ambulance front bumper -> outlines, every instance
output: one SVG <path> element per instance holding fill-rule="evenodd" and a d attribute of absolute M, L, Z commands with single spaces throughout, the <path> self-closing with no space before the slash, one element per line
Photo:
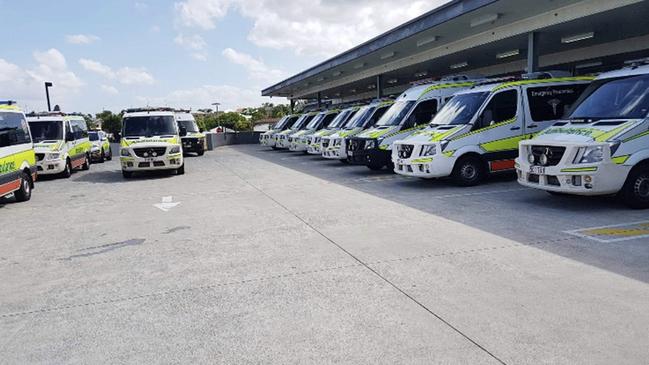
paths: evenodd
<path fill-rule="evenodd" d="M 322 155 L 324 158 L 331 159 L 344 160 L 348 157 L 346 152 L 345 143 L 344 139 L 339 139 L 335 140 L 330 139 L 326 140 L 323 140 Z"/>
<path fill-rule="evenodd" d="M 441 147 L 439 144 L 432 145 L 430 144 L 414 144 L 395 142 L 392 153 L 392 161 L 394 165 L 394 172 L 401 175 L 429 179 L 451 176 L 456 159 L 442 154 Z M 433 148 L 434 153 L 423 156 L 421 155 L 422 151 L 429 147 Z"/>
<path fill-rule="evenodd" d="M 569 194 L 590 196 L 615 194 L 621 190 L 632 167 L 614 163 L 611 159 L 608 151 L 601 162 L 593 163 L 574 163 L 580 148 L 593 147 L 588 145 L 563 145 L 547 143 L 539 143 L 521 142 L 519 149 L 519 156 L 516 160 L 516 168 L 518 181 L 522 186 L 553 192 Z M 532 146 L 555 148 L 562 152 L 562 156 L 543 166 L 536 161 L 532 164 L 530 155 Z"/>
<path fill-rule="evenodd" d="M 140 152 L 136 153 L 133 148 L 126 148 L 129 153 L 127 157 L 122 152 L 125 148 L 121 148 L 120 155 L 120 162 L 122 170 L 129 172 L 146 171 L 165 170 L 178 169 L 184 164 L 182 148 L 179 152 L 169 153 L 172 151 L 168 151 L 173 147 L 167 147 L 165 154 L 161 154 L 156 156 L 151 156 L 151 155 L 144 157 Z"/>

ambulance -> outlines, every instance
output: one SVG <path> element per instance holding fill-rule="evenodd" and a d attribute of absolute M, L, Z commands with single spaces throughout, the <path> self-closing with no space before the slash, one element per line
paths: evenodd
<path fill-rule="evenodd" d="M 108 137 L 106 133 L 102 131 L 89 131 L 88 133 L 91 144 L 91 159 L 94 163 L 96 161 L 102 163 L 108 160 L 112 160 L 112 154 L 110 144 Z"/>
<path fill-rule="evenodd" d="M 23 113 L 16 105 L 14 101 L 0 101 L 0 198 L 13 195 L 17 202 L 22 202 L 30 200 L 37 174 L 36 160 L 29 128 L 29 126 Z"/>
<path fill-rule="evenodd" d="M 276 124 L 272 126 L 270 130 L 260 135 L 260 145 L 265 146 L 275 149 L 275 145 L 276 141 L 275 139 L 275 135 L 290 128 L 295 121 L 299 118 L 299 115 L 287 115 L 280 119 Z"/>
<path fill-rule="evenodd" d="M 68 114 L 61 112 L 44 112 L 27 114 L 27 119 L 32 135 L 37 162 L 38 175 L 59 175 L 65 178 L 69 178 L 75 169 L 90 170 L 92 144 L 89 138 L 89 132 L 84 117 L 80 114 Z"/>
<path fill-rule="evenodd" d="M 120 149 L 120 160 L 123 178 L 131 178 L 137 172 L 160 170 L 174 171 L 178 176 L 185 173 L 184 165 L 183 152 L 181 137 L 187 136 L 187 130 L 183 127 L 179 127 L 176 118 L 174 108 L 137 108 L 126 110 L 123 115 L 122 125 L 122 135 Z"/>
<path fill-rule="evenodd" d="M 519 149 L 519 157 L 516 161 L 519 184 L 557 194 L 570 194 L 590 196 L 616 194 L 630 207 L 640 209 L 649 208 L 649 66 L 646 61 L 620 70 L 601 74 L 586 90 L 566 118 L 557 122 L 531 139 L 521 142 Z"/>
<path fill-rule="evenodd" d="M 290 127 L 290 128 L 276 134 L 275 135 L 275 149 L 288 149 L 292 140 L 291 135 L 305 129 L 311 121 L 319 112 L 310 112 L 300 115 L 299 117 Z"/>
<path fill-rule="evenodd" d="M 361 108 L 357 106 L 343 109 L 327 127 L 306 137 L 307 153 L 315 155 L 322 155 L 322 139 L 335 133 L 341 129 L 356 113 Z"/>
<path fill-rule="evenodd" d="M 479 184 L 492 172 L 513 171 L 514 161 L 518 154 L 518 143 L 551 126 L 554 120 L 562 116 L 577 99 L 594 78 L 590 77 L 568 77 L 568 73 L 532 73 L 520 79 L 497 79 L 484 81 L 471 88 L 458 92 L 432 120 L 427 128 L 395 143 L 392 153 L 395 173 L 422 178 L 452 177 L 459 186 L 471 186 Z"/>
<path fill-rule="evenodd" d="M 308 138 L 319 131 L 327 128 L 341 111 L 337 110 L 327 110 L 319 113 L 309 122 L 305 128 L 289 136 L 289 150 L 293 152 L 307 152 L 307 148 Z"/>
<path fill-rule="evenodd" d="M 353 164 L 365 165 L 372 170 L 380 170 L 387 166 L 392 167 L 391 155 L 393 142 L 406 138 L 418 130 L 425 128 L 427 124 L 446 102 L 457 92 L 472 86 L 476 83 L 463 75 L 463 77 L 450 77 L 437 82 L 429 82 L 412 87 L 400 95 L 392 106 L 381 118 L 374 127 L 352 138 L 347 139 L 347 152 L 349 161 Z"/>
<path fill-rule="evenodd" d="M 176 110 L 175 113 L 176 120 L 178 124 L 179 130 L 182 130 L 186 133 L 181 138 L 184 153 L 195 153 L 199 156 L 203 156 L 207 148 L 206 135 L 201 131 L 196 122 L 194 117 L 189 110 Z"/>

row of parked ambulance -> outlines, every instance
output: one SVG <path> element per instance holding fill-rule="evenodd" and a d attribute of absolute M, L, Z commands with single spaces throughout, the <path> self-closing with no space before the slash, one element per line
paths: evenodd
<path fill-rule="evenodd" d="M 83 115 L 77 114 L 70 114 L 59 112 L 32 113 L 25 115 L 13 101 L 0 101 L 0 199 L 12 194 L 18 202 L 29 200 L 38 175 L 54 175 L 69 179 L 75 169 L 89 170 L 92 162 L 102 162 L 113 159 L 108 135 L 102 131 L 89 131 Z M 171 170 L 179 174 L 184 174 L 183 155 L 190 151 L 202 156 L 206 148 L 206 137 L 199 129 L 191 113 L 186 110 L 177 110 L 169 108 L 143 108 L 125 110 L 122 122 L 123 126 L 120 150 L 120 161 L 123 176 L 128 179 L 136 172 L 155 170 Z"/>
<path fill-rule="evenodd" d="M 355 105 L 330 110 L 286 116 L 260 138 L 260 143 L 268 147 L 312 154 L 378 170 L 386 167 L 401 175 L 428 179 L 450 177 L 460 186 L 474 186 L 485 180 L 489 174 L 516 170 L 519 184 L 557 194 L 602 195 L 616 194 L 632 208 L 649 208 L 649 64 L 634 64 L 628 67 L 594 77 L 575 77 L 559 72 L 546 72 L 524 75 L 518 78 L 483 79 L 460 76 L 414 85 L 395 100 L 378 100 L 365 105 Z"/>

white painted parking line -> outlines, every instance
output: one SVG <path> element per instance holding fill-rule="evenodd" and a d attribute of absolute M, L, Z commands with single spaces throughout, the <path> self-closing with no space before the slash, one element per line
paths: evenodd
<path fill-rule="evenodd" d="M 583 238 L 592 240 L 603 243 L 612 243 L 644 238 L 649 238 L 649 221 L 644 221 L 640 222 L 635 222 L 595 227 L 566 231 L 564 233 Z"/>
<path fill-rule="evenodd" d="M 530 188 L 515 188 L 513 189 L 508 189 L 494 190 L 477 192 L 469 193 L 464 193 L 454 194 L 442 195 L 434 196 L 436 195 L 431 195 L 432 198 L 452 198 L 456 197 L 477 196 L 482 195 L 495 194 L 513 192 L 521 191 L 530 190 Z"/>

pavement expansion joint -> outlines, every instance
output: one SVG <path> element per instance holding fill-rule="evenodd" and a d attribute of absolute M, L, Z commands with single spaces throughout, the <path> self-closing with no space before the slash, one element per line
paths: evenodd
<path fill-rule="evenodd" d="M 367 263 L 361 260 L 332 239 L 319 230 L 298 214 L 274 198 L 266 192 L 246 179 L 228 166 L 220 164 L 225 169 L 229 171 L 240 179 L 245 183 L 253 188 L 287 212 L 299 220 L 309 228 L 318 234 L 358 263 L 363 267 L 407 298 L 415 304 L 472 344 L 489 356 L 501 364 L 506 364 L 506 363 L 482 345 L 438 314 L 400 287 L 381 274 Z"/>
<path fill-rule="evenodd" d="M 252 283 L 256 283 L 287 278 L 310 275 L 324 272 L 328 272 L 353 268 L 363 266 L 359 264 L 350 264 L 311 270 L 297 271 L 263 277 L 247 279 L 208 285 L 171 290 L 125 297 L 111 298 L 98 301 L 71 304 L 20 312 L 0 314 L 0 318 L 9 318 L 37 314 L 61 311 L 71 309 L 101 305 L 120 303 L 138 300 L 195 292 L 201 292 L 223 287 L 241 285 Z"/>

